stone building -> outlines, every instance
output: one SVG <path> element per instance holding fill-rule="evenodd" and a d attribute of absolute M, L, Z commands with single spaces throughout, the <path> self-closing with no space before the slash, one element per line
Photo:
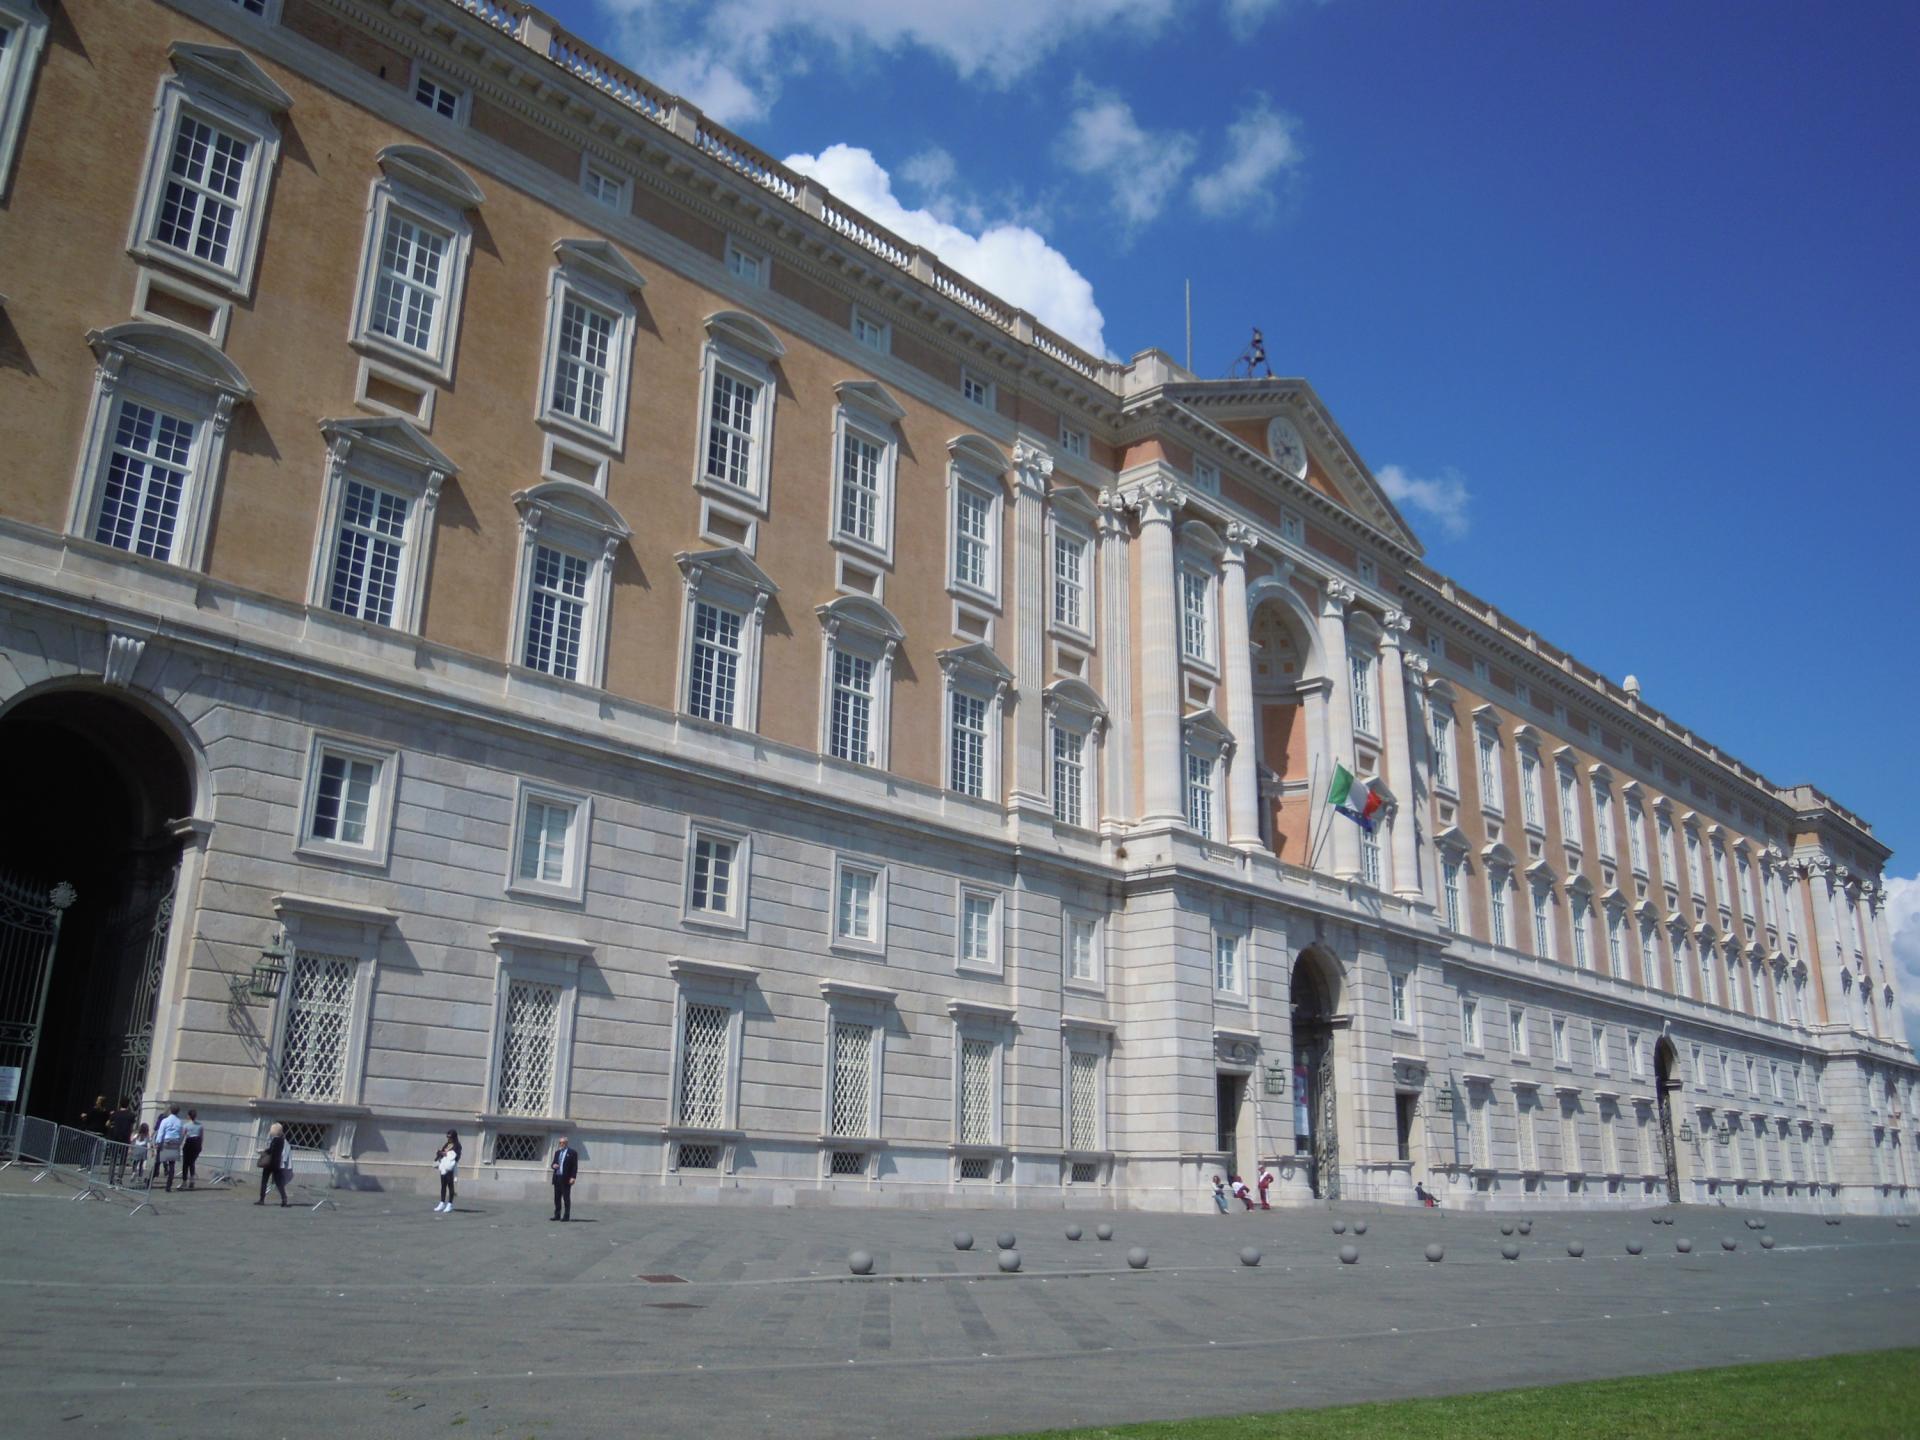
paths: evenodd
<path fill-rule="evenodd" d="M 1619 1205 L 1675 1197 L 1856 1210 L 1915 1209 L 1916 1071 L 1895 992 L 1881 876 L 1888 853 L 1863 820 L 1810 786 L 1779 786 L 1423 564 L 1421 544 L 1305 380 L 1200 380 L 1155 350 L 1119 363 L 1088 354 L 521 5 L 483 0 L 0 0 L 0 733 L 17 799 L 0 845 L 7 1063 L 29 1070 L 25 1108 L 64 1119 L 102 1088 L 193 1103 L 218 1133 L 286 1120 L 352 1184 L 428 1189 L 435 1137 L 455 1125 L 499 1193 L 539 1187 L 553 1136 L 573 1135 L 597 1193 L 659 1200 L 1196 1207 L 1213 1172 L 1273 1164 L 1282 1197 L 1407 1198 L 1422 1179 L 1455 1204 Z M 1337 764 L 1379 805 L 1369 832 L 1325 804 Z M 50 963 L 33 927 L 61 915 Z"/>

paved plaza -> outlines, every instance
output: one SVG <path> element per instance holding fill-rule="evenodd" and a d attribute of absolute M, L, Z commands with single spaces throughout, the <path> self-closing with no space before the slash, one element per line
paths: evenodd
<path fill-rule="evenodd" d="M 129 1217 L 124 1204 L 73 1203 L 59 1180 L 28 1186 L 16 1172 L 0 1177 L 0 1291 L 12 1323 L 0 1370 L 0 1406 L 8 1433 L 294 1437 L 320 1435 L 958 1436 L 1501 1387 L 1920 1344 L 1920 1232 L 1882 1219 L 1770 1215 L 1764 1233 L 1746 1228 L 1740 1210 L 1679 1209 L 1670 1229 L 1641 1212 L 1533 1215 L 1514 1263 L 1501 1258 L 1503 1216 L 1351 1209 L 1200 1216 L 598 1207 L 587 1184 L 572 1224 L 550 1224 L 544 1205 L 473 1200 L 445 1217 L 426 1200 L 342 1193 L 334 1210 L 257 1208 L 233 1190 L 159 1197 L 159 1213 Z M 995 1238 L 1016 1233 L 1024 1273 L 997 1273 Z M 850 1279 L 846 1255 L 869 1248 L 880 1279 Z M 1259 1269 L 1237 1263 L 1243 1245 L 1264 1251 Z M 1126 1267 L 1132 1246 L 1151 1254 L 1144 1272 Z M 949 1238 L 964 1227 L 976 1240 L 965 1254 Z M 1340 1245 L 1356 1245 L 1360 1263 L 1342 1266 Z M 1094 1238 L 1101 1218 L 1116 1227 L 1110 1244 Z"/>

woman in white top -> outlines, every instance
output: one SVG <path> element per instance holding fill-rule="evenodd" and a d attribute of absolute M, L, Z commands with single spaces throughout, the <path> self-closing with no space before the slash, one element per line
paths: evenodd
<path fill-rule="evenodd" d="M 440 1192 L 440 1201 L 435 1208 L 436 1213 L 450 1213 L 454 1208 L 456 1170 L 463 1149 L 456 1130 L 450 1128 L 446 1133 L 445 1141 L 436 1153 L 435 1160 L 439 1178 Z"/>

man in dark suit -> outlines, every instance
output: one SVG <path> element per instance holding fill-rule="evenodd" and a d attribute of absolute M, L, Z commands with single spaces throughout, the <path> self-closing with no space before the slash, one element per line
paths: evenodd
<path fill-rule="evenodd" d="M 570 1146 L 568 1137 L 560 1136 L 551 1164 L 551 1174 L 554 1198 L 554 1212 L 551 1219 L 555 1221 L 570 1220 L 571 1194 L 578 1172 L 578 1155 Z"/>

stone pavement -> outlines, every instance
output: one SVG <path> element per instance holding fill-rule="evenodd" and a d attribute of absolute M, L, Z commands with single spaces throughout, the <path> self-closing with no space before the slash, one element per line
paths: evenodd
<path fill-rule="evenodd" d="M 1517 1263 L 1500 1258 L 1502 1216 L 1353 1209 L 1202 1216 L 596 1207 L 584 1188 L 574 1224 L 550 1224 L 544 1207 L 477 1202 L 445 1217 L 424 1200 L 341 1193 L 336 1210 L 258 1208 L 231 1190 L 160 1197 L 160 1213 L 128 1217 L 125 1204 L 71 1203 L 55 1181 L 31 1187 L 0 1175 L 0 1301 L 12 1323 L 0 1363 L 0 1427 L 14 1435 L 385 1436 L 951 1436 L 1409 1396 L 1920 1344 L 1920 1232 L 1883 1219 L 1769 1216 L 1765 1233 L 1744 1228 L 1739 1210 L 1680 1209 L 1670 1229 L 1644 1213 L 1533 1215 Z M 1000 1277 L 993 1242 L 1015 1231 L 1025 1272 Z M 858 1246 L 874 1253 L 879 1279 L 850 1279 L 845 1256 Z M 962 1226 L 977 1237 L 973 1252 L 956 1252 L 948 1236 Z M 1332 1234 L 1336 1217 L 1368 1224 L 1365 1236 Z M 1151 1252 L 1145 1272 L 1125 1267 L 1131 1245 Z M 1247 1243 L 1265 1252 L 1257 1270 L 1236 1262 Z M 1091 1238 L 1102 1217 L 1117 1227 L 1112 1244 Z M 1421 1258 L 1430 1240 L 1447 1248 L 1440 1265 Z M 1361 1251 L 1355 1267 L 1337 1261 L 1345 1243 Z"/>

